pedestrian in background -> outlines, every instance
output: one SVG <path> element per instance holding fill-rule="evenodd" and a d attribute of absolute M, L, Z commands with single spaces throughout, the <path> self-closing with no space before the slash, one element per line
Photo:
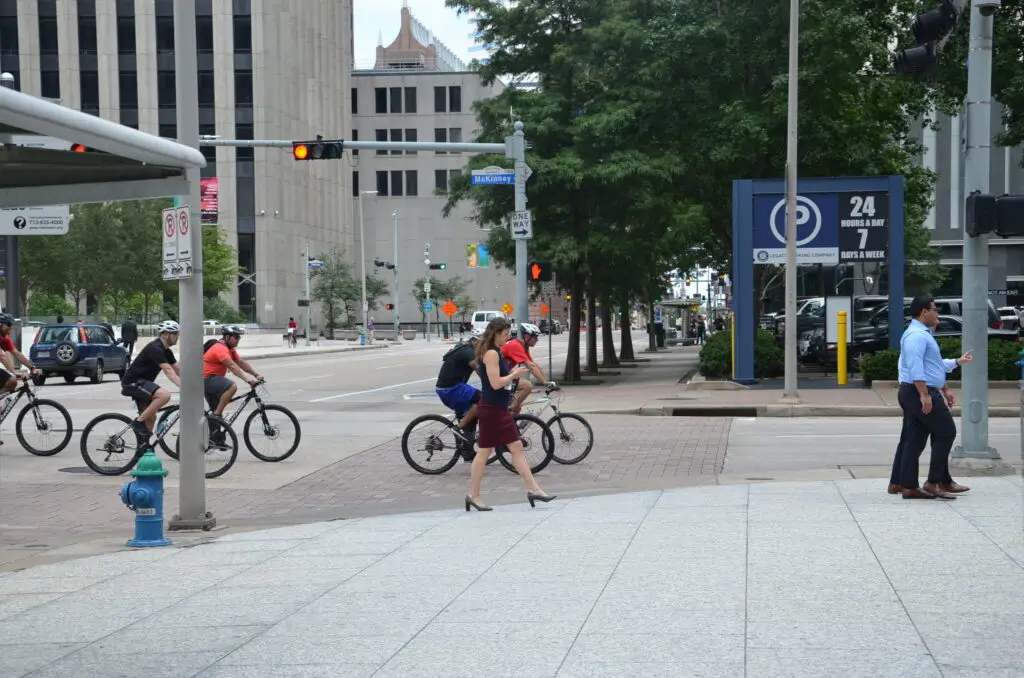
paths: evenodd
<path fill-rule="evenodd" d="M 938 315 L 934 300 L 929 297 L 917 297 L 912 301 L 910 309 L 912 320 L 901 338 L 898 399 L 903 413 L 903 441 L 898 450 L 900 457 L 899 487 L 903 499 L 956 499 L 955 494 L 970 489 L 953 482 L 948 472 L 949 454 L 957 434 L 956 426 L 949 409 L 954 403 L 952 392 L 946 387 L 946 374 L 952 370 L 959 361 L 944 361 L 930 327 L 938 323 Z M 931 436 L 932 451 L 927 482 L 919 488 L 919 457 Z M 970 363 L 969 353 L 960 359 Z"/>
<path fill-rule="evenodd" d="M 138 339 L 138 330 L 136 324 L 130 317 L 123 322 L 121 329 L 121 341 L 127 353 L 127 362 L 131 362 L 134 346 Z"/>
<path fill-rule="evenodd" d="M 478 433 L 478 449 L 471 468 L 471 485 L 469 494 L 465 498 L 465 510 L 491 511 L 490 507 L 480 501 L 480 490 L 482 477 L 491 453 L 497 445 L 506 445 L 516 470 L 523 479 L 527 489 L 527 500 L 533 508 L 536 501 L 548 502 L 556 497 L 545 494 L 535 480 L 525 455 L 518 427 L 509 409 L 512 395 L 508 388 L 515 380 L 529 373 L 523 366 L 510 369 L 499 348 L 509 340 L 511 325 L 507 319 L 499 317 L 490 321 L 476 347 L 477 371 L 481 381 L 481 398 L 477 407 Z"/>

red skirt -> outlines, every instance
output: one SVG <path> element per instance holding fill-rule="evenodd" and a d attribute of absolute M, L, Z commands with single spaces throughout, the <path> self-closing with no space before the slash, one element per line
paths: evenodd
<path fill-rule="evenodd" d="M 477 411 L 478 427 L 478 448 L 493 448 L 500 445 L 507 445 L 520 440 L 520 433 L 512 415 L 507 408 L 490 405 L 480 400 Z"/>

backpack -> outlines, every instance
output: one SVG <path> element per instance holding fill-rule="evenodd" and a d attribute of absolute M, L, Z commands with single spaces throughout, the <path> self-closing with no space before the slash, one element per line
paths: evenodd
<path fill-rule="evenodd" d="M 461 341 L 456 343 L 453 347 L 442 356 L 442 362 L 445 362 L 453 353 L 462 348 L 471 344 L 467 341 Z"/>
<path fill-rule="evenodd" d="M 204 355 L 209 351 L 211 347 L 220 341 L 219 339 L 211 339 L 204 342 L 203 346 L 204 352 L 203 350 Z"/>

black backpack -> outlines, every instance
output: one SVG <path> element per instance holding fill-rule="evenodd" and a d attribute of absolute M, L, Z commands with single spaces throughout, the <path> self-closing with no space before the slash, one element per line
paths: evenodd
<path fill-rule="evenodd" d="M 219 339 L 212 339 L 205 341 L 203 346 L 204 350 L 204 354 L 209 351 L 211 347 L 220 341 Z"/>
<path fill-rule="evenodd" d="M 452 354 L 461 348 L 471 344 L 467 341 L 461 341 L 456 343 L 453 347 L 442 356 L 442 362 L 446 361 Z"/>

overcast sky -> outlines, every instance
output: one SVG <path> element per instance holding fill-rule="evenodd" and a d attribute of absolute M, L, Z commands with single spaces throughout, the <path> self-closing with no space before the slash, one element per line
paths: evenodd
<path fill-rule="evenodd" d="M 384 45 L 390 44 L 398 34 L 403 0 L 354 0 L 354 25 L 355 51 L 354 58 L 357 67 L 370 67 L 375 57 L 379 34 L 383 34 Z M 407 0 L 411 12 L 421 23 L 434 32 L 435 36 L 465 62 L 485 56 L 481 53 L 471 53 L 469 50 L 473 43 L 469 36 L 473 29 L 468 16 L 459 17 L 454 9 L 446 8 L 444 0 Z"/>

